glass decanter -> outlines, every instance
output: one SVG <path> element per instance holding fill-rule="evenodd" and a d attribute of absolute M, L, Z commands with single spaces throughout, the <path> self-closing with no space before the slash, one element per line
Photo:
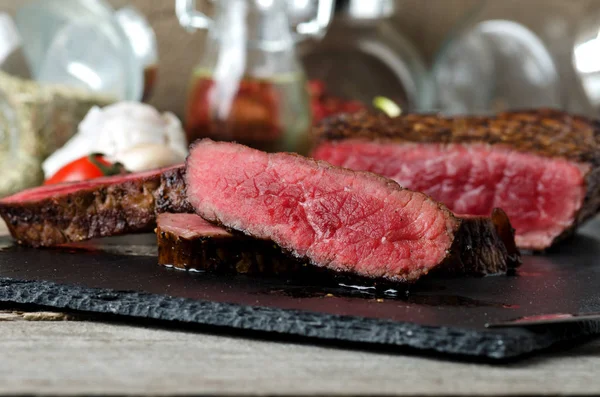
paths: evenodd
<path fill-rule="evenodd" d="M 177 0 L 177 14 L 181 25 L 189 29 L 209 29 L 202 55 L 193 73 L 185 115 L 185 124 L 189 142 L 204 137 L 220 140 L 234 141 L 267 151 L 291 151 L 305 153 L 308 146 L 308 134 L 311 123 L 309 100 L 305 75 L 296 55 L 295 43 L 307 37 L 322 35 L 331 18 L 332 0 L 320 0 L 318 13 L 313 20 L 298 24 L 293 32 L 290 26 L 287 1 L 275 0 L 223 0 L 213 1 L 215 17 L 211 18 L 196 10 L 194 0 Z"/>

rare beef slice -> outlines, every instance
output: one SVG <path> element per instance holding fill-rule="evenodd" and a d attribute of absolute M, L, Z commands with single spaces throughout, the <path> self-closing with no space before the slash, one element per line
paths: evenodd
<path fill-rule="evenodd" d="M 12 236 L 21 244 L 37 247 L 58 245 L 92 238 L 138 232 L 151 231 L 155 225 L 156 212 L 190 212 L 191 209 L 185 199 L 184 166 L 176 166 L 160 170 L 100 178 L 88 181 L 50 185 L 26 190 L 0 200 L 0 214 L 5 221 Z"/>
<path fill-rule="evenodd" d="M 301 262 L 283 253 L 279 247 L 269 240 L 259 240 L 240 234 L 233 234 L 221 227 L 209 223 L 197 215 L 182 213 L 162 213 L 157 215 L 157 226 L 156 230 L 158 250 L 158 264 L 168 266 L 173 266 L 179 269 L 209 271 L 224 273 L 263 274 L 284 274 L 297 272 L 304 266 Z"/>
<path fill-rule="evenodd" d="M 433 271 L 454 274 L 483 274 L 503 272 L 519 263 L 519 258 L 508 219 L 501 210 L 495 210 L 493 219 L 481 217 L 459 218 L 444 206 L 421 193 L 402 188 L 393 181 L 374 174 L 343 169 L 297 155 L 283 153 L 269 154 L 233 143 L 216 142 L 206 139 L 193 144 L 186 166 L 186 184 L 187 200 L 199 215 L 207 220 L 244 233 L 255 238 L 273 241 L 292 256 L 329 270 L 363 277 L 412 282 Z"/>
<path fill-rule="evenodd" d="M 516 231 L 516 243 L 522 249 L 542 250 L 572 233 L 575 228 L 598 212 L 600 204 L 600 126 L 598 122 L 552 110 L 538 110 L 502 113 L 494 117 L 444 117 L 433 115 L 409 114 L 395 118 L 367 112 L 328 119 L 315 129 L 312 156 L 337 166 L 372 172 L 392 179 L 407 188 L 420 191 L 445 204 L 457 214 L 486 215 L 495 207 L 505 210 Z"/>

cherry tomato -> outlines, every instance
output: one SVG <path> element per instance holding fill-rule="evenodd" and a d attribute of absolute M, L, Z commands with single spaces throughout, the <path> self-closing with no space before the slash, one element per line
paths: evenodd
<path fill-rule="evenodd" d="M 319 80 L 312 80 L 308 82 L 308 89 L 310 94 L 313 98 L 322 96 L 325 92 L 325 84 L 323 81 Z"/>
<path fill-rule="evenodd" d="M 100 154 L 94 153 L 71 162 L 64 166 L 51 177 L 44 182 L 44 185 L 48 185 L 66 182 L 71 182 L 87 180 L 105 176 L 120 174 L 126 172 L 120 163 L 114 164 L 108 161 Z"/>
<path fill-rule="evenodd" d="M 361 102 L 357 101 L 349 101 L 344 104 L 344 112 L 351 113 L 357 112 L 361 110 L 365 109 L 365 107 Z"/>
<path fill-rule="evenodd" d="M 341 113 L 354 113 L 366 108 L 360 101 L 350 101 L 330 95 L 327 91 L 325 83 L 320 80 L 311 80 L 308 84 L 308 88 L 310 95 L 311 107 L 313 119 L 313 124 L 318 124 L 322 119 Z"/>

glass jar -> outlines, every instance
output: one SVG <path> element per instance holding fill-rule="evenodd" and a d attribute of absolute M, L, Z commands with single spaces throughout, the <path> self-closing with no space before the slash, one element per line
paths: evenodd
<path fill-rule="evenodd" d="M 113 96 L 117 100 L 125 100 L 138 101 L 147 98 L 152 88 L 156 76 L 157 52 L 154 33 L 142 14 L 132 7 L 126 7 L 116 12 L 106 0 L 33 0 L 25 3 L 18 8 L 15 19 L 17 27 L 22 38 L 23 49 L 34 79 L 41 82 L 66 85 Z"/>
<path fill-rule="evenodd" d="M 573 68 L 581 85 L 583 95 L 589 108 L 587 114 L 595 118 L 600 117 L 600 3 L 594 2 L 584 9 L 584 13 L 585 17 L 578 19 L 577 27 L 571 55 Z"/>
<path fill-rule="evenodd" d="M 393 18 L 397 3 L 392 0 L 337 0 L 335 14 L 324 38 L 316 43 L 306 43 L 301 49 L 301 58 L 309 78 L 324 81 L 329 91 L 335 96 L 359 101 L 365 104 L 371 104 L 375 97 L 383 96 L 393 101 L 404 111 L 415 111 L 431 109 L 434 96 L 433 87 L 422 56 L 410 40 L 402 34 Z"/>
<path fill-rule="evenodd" d="M 314 20 L 298 24 L 294 33 L 290 27 L 287 2 L 276 0 L 222 0 L 214 2 L 214 17 L 211 19 L 195 10 L 193 1 L 177 0 L 177 11 L 181 25 L 188 28 L 209 28 L 203 52 L 192 76 L 185 113 L 185 126 L 189 143 L 204 137 L 220 140 L 234 141 L 267 151 L 291 151 L 305 153 L 308 149 L 308 134 L 311 123 L 309 100 L 305 75 L 296 55 L 295 44 L 300 39 L 321 34 L 329 22 L 332 5 L 331 0 L 321 0 L 318 16 Z"/>
<path fill-rule="evenodd" d="M 567 2 L 559 0 L 533 0 L 526 2 L 515 0 L 482 1 L 472 8 L 454 29 L 439 51 L 434 62 L 432 73 L 436 85 L 437 99 L 436 108 L 445 113 L 487 113 L 522 108 L 549 107 L 578 111 L 582 109 L 576 96 L 572 95 L 575 79 L 570 60 L 574 30 L 577 25 L 577 17 L 584 2 Z"/>

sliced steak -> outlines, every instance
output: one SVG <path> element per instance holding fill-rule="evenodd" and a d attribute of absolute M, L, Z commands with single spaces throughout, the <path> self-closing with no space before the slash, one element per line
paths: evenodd
<path fill-rule="evenodd" d="M 382 278 L 395 281 L 414 281 L 433 270 L 467 273 L 481 273 L 505 271 L 519 261 L 508 219 L 498 210 L 495 215 L 497 226 L 489 219 L 475 218 L 459 219 L 444 206 L 421 193 L 404 189 L 394 182 L 371 173 L 351 171 L 296 155 L 283 153 L 269 154 L 237 144 L 202 140 L 194 144 L 187 161 L 186 180 L 188 201 L 203 218 L 260 239 L 272 240 L 294 256 L 320 267 L 369 278 Z"/>
<path fill-rule="evenodd" d="M 155 171 L 107 177 L 87 181 L 44 186 L 27 190 L 0 200 L 0 214 L 5 221 L 13 237 L 21 244 L 33 246 L 50 246 L 100 237 L 136 232 L 151 231 L 155 225 L 155 212 L 192 212 L 185 198 L 184 166 L 177 166 Z"/>
<path fill-rule="evenodd" d="M 178 268 L 223 272 L 274 274 L 280 274 L 296 272 L 302 267 L 301 262 L 286 255 L 272 241 L 255 239 L 239 234 L 232 234 L 223 228 L 209 223 L 197 215 L 193 214 L 181 214 L 163 213 L 158 215 L 157 222 L 158 262 L 162 265 L 171 265 Z"/>
<path fill-rule="evenodd" d="M 421 191 L 442 202 L 457 214 L 486 215 L 495 207 L 504 208 L 516 230 L 517 245 L 524 249 L 542 250 L 571 233 L 577 226 L 597 213 L 600 205 L 600 126 L 598 122 L 552 110 L 501 113 L 495 117 L 464 117 L 444 118 L 439 116 L 410 114 L 392 119 L 381 114 L 362 113 L 354 115 L 345 115 L 327 120 L 316 129 L 313 157 L 341 167 L 376 173 L 394 180 L 406 188 Z"/>

